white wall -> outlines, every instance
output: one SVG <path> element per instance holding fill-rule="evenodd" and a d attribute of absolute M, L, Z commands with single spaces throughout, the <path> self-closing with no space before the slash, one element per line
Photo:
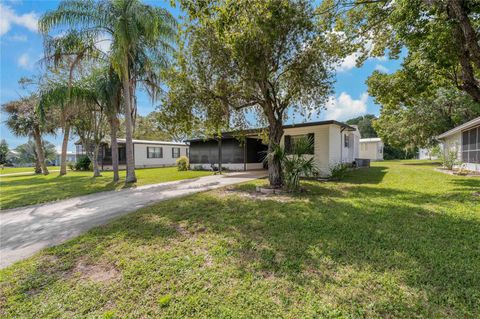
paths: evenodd
<path fill-rule="evenodd" d="M 323 125 L 321 126 L 312 126 L 292 128 L 288 128 L 284 130 L 284 135 L 305 135 L 310 133 L 314 133 L 314 157 L 317 167 L 323 175 L 329 174 L 330 170 L 329 169 L 329 128 L 332 125 Z M 281 145 L 284 146 L 284 136 L 281 140 Z"/>
<path fill-rule="evenodd" d="M 153 167 L 172 166 L 176 165 L 177 158 L 172 158 L 172 147 L 180 147 L 180 156 L 187 156 L 187 152 L 188 146 L 165 145 L 153 144 L 139 144 L 135 143 L 134 147 L 135 167 L 138 168 Z M 163 151 L 163 158 L 147 158 L 147 147 L 162 147 Z"/>
<path fill-rule="evenodd" d="M 369 159 L 373 161 L 382 160 L 383 160 L 383 142 L 360 142 L 359 144 L 360 148 L 359 153 L 359 158 L 364 159 Z"/>

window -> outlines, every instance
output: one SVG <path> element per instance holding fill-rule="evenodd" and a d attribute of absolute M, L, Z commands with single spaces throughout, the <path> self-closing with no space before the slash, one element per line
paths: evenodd
<path fill-rule="evenodd" d="M 470 129 L 462 132 L 462 161 L 466 163 L 480 163 L 480 127 L 475 127 L 477 128 Z"/>
<path fill-rule="evenodd" d="M 307 139 L 312 142 L 311 143 L 310 148 L 307 153 L 308 154 L 314 154 L 314 136 L 313 132 L 308 134 L 302 135 L 285 135 L 284 139 L 285 151 L 288 153 L 292 153 L 295 147 L 296 143 L 298 143 L 300 140 Z"/>
<path fill-rule="evenodd" d="M 147 158 L 163 158 L 163 151 L 162 147 L 147 147 Z"/>
<path fill-rule="evenodd" d="M 180 148 L 176 147 L 173 147 L 172 150 L 172 158 L 176 158 L 180 157 Z"/>
<path fill-rule="evenodd" d="M 349 147 L 349 138 L 345 133 L 344 135 L 344 147 L 347 148 Z"/>

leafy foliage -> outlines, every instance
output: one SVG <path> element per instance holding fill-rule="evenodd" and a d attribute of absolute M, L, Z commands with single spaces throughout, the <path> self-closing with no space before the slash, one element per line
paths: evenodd
<path fill-rule="evenodd" d="M 365 114 L 367 115 L 360 116 L 346 121 L 346 124 L 351 125 L 357 125 L 360 132 L 362 138 L 373 138 L 377 137 L 377 133 L 373 127 L 373 121 L 376 120 L 376 116 L 372 114 Z"/>
<path fill-rule="evenodd" d="M 346 163 L 337 163 L 330 167 L 330 174 L 329 178 L 332 180 L 338 181 L 342 180 L 346 177 L 348 173 L 349 167 Z"/>
<path fill-rule="evenodd" d="M 216 135 L 224 128 L 249 126 L 246 116 L 247 111 L 255 115 L 255 124 L 268 123 L 269 150 L 273 151 L 275 146 L 279 144 L 282 134 L 282 124 L 288 109 L 295 109 L 306 114 L 318 112 L 328 97 L 332 87 L 332 70 L 338 54 L 338 38 L 333 34 L 328 34 L 321 28 L 310 2 L 305 0 L 253 0 L 197 2 L 180 1 L 181 7 L 187 14 L 176 65 L 165 73 L 169 90 L 164 97 L 161 109 L 163 122 L 175 122 L 187 135 L 200 128 L 205 135 Z M 272 186 L 282 186 L 279 162 L 269 162 L 269 179 Z"/>
<path fill-rule="evenodd" d="M 90 169 L 91 161 L 89 157 L 85 155 L 83 155 L 78 158 L 75 164 L 75 170 L 82 171 L 89 171 Z"/>
<path fill-rule="evenodd" d="M 9 150 L 8 144 L 5 139 L 2 139 L 0 142 L 0 165 L 6 164 L 8 160 L 7 157 Z"/>
<path fill-rule="evenodd" d="M 184 156 L 180 156 L 176 161 L 178 171 L 187 171 L 189 168 L 189 161 L 188 157 Z"/>
<path fill-rule="evenodd" d="M 18 162 L 22 164 L 31 164 L 37 162 L 37 152 L 35 143 L 33 140 L 29 139 L 27 143 L 21 144 L 14 149 L 18 152 Z M 54 161 L 56 157 L 56 149 L 55 145 L 47 141 L 42 141 L 43 147 L 44 156 L 46 161 Z"/>
<path fill-rule="evenodd" d="M 458 151 L 457 147 L 452 149 L 447 149 L 442 152 L 440 158 L 442 162 L 442 166 L 448 170 L 452 170 L 454 166 L 460 164 L 459 160 L 458 159 Z"/>
<path fill-rule="evenodd" d="M 300 178 L 303 177 L 313 176 L 318 173 L 313 156 L 309 155 L 313 145 L 313 141 L 306 137 L 299 139 L 292 145 L 288 151 L 280 146 L 276 146 L 273 152 L 268 152 L 266 158 L 267 162 L 271 156 L 279 160 L 281 164 L 285 188 L 289 191 L 294 192 L 298 191 L 300 186 Z"/>

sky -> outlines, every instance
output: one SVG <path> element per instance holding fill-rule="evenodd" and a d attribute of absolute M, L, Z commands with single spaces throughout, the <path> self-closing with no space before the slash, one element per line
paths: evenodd
<path fill-rule="evenodd" d="M 42 36 L 38 33 L 37 22 L 42 14 L 57 7 L 59 1 L 53 0 L 0 0 L 0 104 L 19 98 L 23 93 L 18 84 L 18 80 L 23 77 L 27 77 L 38 74 L 38 62 L 43 56 Z M 384 58 L 369 59 L 359 69 L 355 65 L 356 55 L 352 54 L 336 67 L 336 81 L 334 87 L 334 92 L 327 102 L 326 108 L 310 120 L 333 120 L 344 121 L 354 117 L 366 114 L 372 114 L 379 115 L 379 107 L 368 94 L 365 82 L 369 75 L 375 70 L 382 72 L 390 73 L 399 68 L 401 61 Z M 11 149 L 26 142 L 27 138 L 14 136 L 4 124 L 5 116 L 1 113 L 0 122 L 0 138 L 5 139 Z M 156 105 L 152 103 L 144 92 L 137 92 L 139 115 L 145 115 L 154 110 Z M 182 13 L 169 6 L 170 0 L 145 1 L 156 6 L 166 7 L 177 17 Z M 60 133 L 56 136 L 45 136 L 45 139 L 56 145 L 59 150 L 62 137 Z M 303 118 L 297 116 L 289 119 L 289 122 L 305 122 Z M 73 141 L 69 142 L 69 150 L 74 150 Z"/>

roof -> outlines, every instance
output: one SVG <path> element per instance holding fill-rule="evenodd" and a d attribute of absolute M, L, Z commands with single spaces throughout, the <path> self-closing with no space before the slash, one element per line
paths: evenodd
<path fill-rule="evenodd" d="M 333 120 L 328 120 L 326 121 L 321 121 L 305 123 L 294 124 L 284 125 L 283 128 L 284 129 L 315 126 L 328 125 L 337 125 L 350 131 L 356 131 L 357 129 L 351 126 L 344 123 Z M 256 135 L 262 131 L 262 130 L 267 128 L 258 128 L 256 129 L 247 129 L 239 131 L 222 132 L 222 138 L 235 138 L 236 135 Z M 208 140 L 208 138 L 194 138 L 186 140 L 186 142 L 197 141 L 201 141 Z"/>
<path fill-rule="evenodd" d="M 362 138 L 358 140 L 360 141 L 358 142 L 382 142 L 381 138 Z"/>
<path fill-rule="evenodd" d="M 131 141 L 135 144 L 148 144 L 167 145 L 185 146 L 189 146 L 186 143 L 180 142 L 159 141 L 157 140 L 140 140 L 134 139 Z M 119 138 L 118 137 L 117 142 L 121 143 L 125 143 L 127 139 Z"/>
<path fill-rule="evenodd" d="M 442 139 L 457 133 L 475 126 L 480 125 L 480 117 L 478 117 L 474 119 L 456 127 L 437 136 L 438 139 Z"/>
<path fill-rule="evenodd" d="M 182 142 L 159 141 L 157 140 L 142 140 L 134 139 L 132 140 L 133 144 L 145 144 L 164 145 L 183 146 L 188 146 L 186 143 Z M 121 138 L 117 138 L 117 143 L 125 143 L 127 139 Z M 102 141 L 102 143 L 107 144 L 111 141 L 104 140 L 106 141 Z M 81 144 L 80 140 L 74 143 L 77 145 Z"/>

